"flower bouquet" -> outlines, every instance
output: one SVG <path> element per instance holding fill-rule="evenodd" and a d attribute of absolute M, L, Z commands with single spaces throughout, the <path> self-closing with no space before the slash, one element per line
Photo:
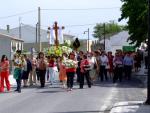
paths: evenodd
<path fill-rule="evenodd" d="M 57 46 L 52 46 L 48 48 L 46 48 L 45 47 L 44 52 L 47 56 L 52 55 L 58 56 L 62 56 L 63 52 L 64 53 L 70 54 L 68 53 L 72 52 L 72 49 L 66 46 L 61 46 L 55 47 Z"/>
<path fill-rule="evenodd" d="M 65 59 L 67 60 L 63 60 L 63 64 L 68 68 L 76 68 L 77 66 L 77 61 L 76 61 L 69 59 Z"/>
<path fill-rule="evenodd" d="M 62 52 L 65 53 L 69 54 L 70 53 L 72 52 L 72 49 L 66 46 L 62 46 L 61 49 L 62 47 Z"/>

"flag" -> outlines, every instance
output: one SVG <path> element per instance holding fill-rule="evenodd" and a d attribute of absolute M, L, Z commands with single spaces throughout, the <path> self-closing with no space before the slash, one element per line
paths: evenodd
<path fill-rule="evenodd" d="M 54 29 L 50 29 L 50 35 L 49 44 L 54 44 L 55 42 L 55 36 L 53 30 Z"/>
<path fill-rule="evenodd" d="M 22 46 L 20 42 L 19 43 L 19 48 L 17 49 L 21 50 L 21 46 Z"/>
<path fill-rule="evenodd" d="M 16 52 L 18 49 L 18 43 L 16 43 Z"/>
<path fill-rule="evenodd" d="M 58 31 L 58 36 L 59 44 L 63 44 L 64 42 L 63 34 L 63 30 L 61 26 Z"/>

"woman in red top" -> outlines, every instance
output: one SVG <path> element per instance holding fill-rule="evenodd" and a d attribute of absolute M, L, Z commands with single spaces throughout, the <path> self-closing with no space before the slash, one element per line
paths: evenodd
<path fill-rule="evenodd" d="M 71 69 L 71 67 L 67 67 L 66 71 L 67 77 L 67 85 L 68 91 L 71 91 L 73 87 L 73 81 L 76 70 L 77 69 L 72 67 Z M 72 53 L 70 53 L 69 58 L 70 59 L 75 61 L 75 55 L 72 51 Z"/>
<path fill-rule="evenodd" d="M 110 78 L 114 77 L 113 76 L 113 67 L 114 69 L 113 64 L 114 55 L 113 57 L 112 52 L 108 52 L 108 61 L 109 69 L 108 70 Z"/>
<path fill-rule="evenodd" d="M 54 56 L 50 56 L 48 63 L 49 75 L 50 84 L 52 85 L 54 83 L 55 77 L 55 69 L 54 71 L 55 65 L 55 61 Z"/>
<path fill-rule="evenodd" d="M 7 87 L 7 90 L 10 91 L 10 87 L 9 76 L 9 62 L 6 55 L 2 55 L 0 66 L 1 69 L 0 74 L 1 78 L 0 76 L 1 79 L 0 92 L 4 92 L 4 79 Z"/>
<path fill-rule="evenodd" d="M 90 63 L 87 58 L 87 55 L 83 55 L 83 60 L 81 62 L 80 66 L 81 70 L 80 81 L 80 89 L 83 89 L 84 83 L 84 79 L 85 77 L 89 88 L 91 88 L 91 80 L 89 72 L 90 70 Z"/>

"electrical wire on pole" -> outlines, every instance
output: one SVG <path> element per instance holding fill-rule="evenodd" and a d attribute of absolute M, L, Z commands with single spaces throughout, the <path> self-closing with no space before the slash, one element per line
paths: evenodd
<path fill-rule="evenodd" d="M 38 39 L 39 47 L 39 51 L 43 50 L 42 49 L 41 38 L 41 31 L 40 33 L 41 26 L 41 10 L 39 6 L 38 8 Z"/>

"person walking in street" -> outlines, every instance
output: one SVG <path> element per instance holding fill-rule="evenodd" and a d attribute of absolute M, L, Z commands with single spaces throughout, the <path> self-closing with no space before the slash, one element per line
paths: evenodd
<path fill-rule="evenodd" d="M 145 69 L 148 69 L 148 50 L 145 50 L 144 55 L 144 57 Z"/>
<path fill-rule="evenodd" d="M 54 68 L 56 67 L 55 63 L 55 59 L 54 56 L 50 56 L 48 60 L 48 64 L 49 74 L 49 80 L 51 85 L 53 85 L 55 78 L 55 72 Z"/>
<path fill-rule="evenodd" d="M 83 58 L 83 53 L 84 55 L 83 51 L 79 51 L 79 53 L 77 57 L 77 62 L 78 60 L 76 72 L 77 76 L 77 83 L 80 83 L 81 70 L 80 65 Z"/>
<path fill-rule="evenodd" d="M 84 79 L 85 77 L 89 88 L 91 88 L 91 78 L 89 72 L 91 68 L 90 67 L 90 63 L 87 58 L 87 55 L 83 55 L 83 60 L 81 62 L 80 66 L 81 70 L 80 81 L 80 89 L 83 89 L 84 83 Z"/>
<path fill-rule="evenodd" d="M 115 55 L 115 56 L 113 60 L 114 70 L 113 83 L 115 83 L 119 78 L 120 83 L 122 81 L 123 67 L 123 59 L 121 55 L 117 52 Z"/>
<path fill-rule="evenodd" d="M 134 64 L 135 72 L 138 72 L 140 70 L 141 66 L 141 62 L 142 60 L 140 55 L 137 51 L 134 56 Z"/>
<path fill-rule="evenodd" d="M 40 80 L 41 88 L 45 87 L 45 79 L 46 69 L 47 65 L 45 64 L 47 64 L 45 60 L 44 53 L 42 52 L 40 52 L 38 56 L 39 56 L 38 64 L 37 68 L 38 68 Z"/>
<path fill-rule="evenodd" d="M 132 57 L 130 52 L 127 52 L 125 57 L 124 58 L 123 62 L 124 66 L 125 78 L 129 80 L 131 79 L 131 77 L 132 69 L 134 65 L 134 61 L 133 57 Z"/>
<path fill-rule="evenodd" d="M 62 88 L 66 88 L 67 78 L 66 72 L 66 68 L 62 61 L 63 60 L 62 57 L 58 57 L 57 60 L 58 60 L 59 72 L 59 79 L 62 83 Z"/>
<path fill-rule="evenodd" d="M 0 73 L 0 79 L 1 77 L 0 81 L 1 79 L 0 84 L 1 82 L 0 87 L 0 92 L 4 92 L 4 81 L 5 81 L 7 89 L 7 91 L 10 91 L 10 87 L 9 76 L 9 67 L 10 67 L 8 59 L 6 55 L 2 55 L 1 61 L 0 64 L 0 70 L 1 68 Z"/>
<path fill-rule="evenodd" d="M 34 83 L 35 85 L 37 81 L 36 80 L 36 65 L 37 61 L 35 57 L 34 59 L 34 55 L 31 55 L 31 59 L 30 59 L 32 67 L 32 71 L 30 72 L 29 79 L 29 83 L 31 87 Z"/>
<path fill-rule="evenodd" d="M 38 64 L 39 60 L 39 56 L 37 56 L 36 61 L 36 73 L 37 77 L 36 75 L 37 79 L 37 83 L 39 83 L 40 79 L 39 71 L 38 67 L 39 65 Z"/>
<path fill-rule="evenodd" d="M 72 91 L 74 78 L 76 70 L 76 64 L 73 62 L 77 62 L 75 60 L 75 54 L 73 52 L 69 54 L 69 60 L 72 61 L 72 62 L 74 66 L 72 67 L 66 67 L 67 81 L 67 86 L 68 90 L 67 88 L 68 91 Z M 67 59 L 66 58 L 66 60 L 67 60 Z"/>
<path fill-rule="evenodd" d="M 113 56 L 111 51 L 109 51 L 108 54 L 108 63 L 109 67 L 108 71 L 110 79 L 113 78 L 113 71 L 114 67 L 113 66 L 113 62 L 114 56 Z"/>
<path fill-rule="evenodd" d="M 100 80 L 100 75 L 99 77 L 100 69 L 100 59 L 99 61 L 100 57 L 100 52 L 98 51 L 94 51 L 95 62 L 94 60 L 95 64 L 94 62 L 94 70 L 96 71 L 94 76 L 96 77 L 92 79 L 94 80 L 98 80 L 96 79 Z"/>
<path fill-rule="evenodd" d="M 14 72 L 13 76 L 15 80 L 16 78 L 17 87 L 15 91 L 18 91 L 18 93 L 21 93 L 21 77 L 22 73 L 21 75 L 22 69 L 22 62 L 20 56 L 16 54 L 15 56 L 14 54 L 13 64 L 14 68 Z"/>
<path fill-rule="evenodd" d="M 22 69 L 22 76 L 21 77 L 23 81 L 23 87 L 27 87 L 28 76 L 27 67 L 27 62 L 25 58 L 25 55 L 21 55 Z"/>
<path fill-rule="evenodd" d="M 107 71 L 106 67 L 108 64 L 108 57 L 106 56 L 104 50 L 103 52 L 102 50 L 101 55 L 99 59 L 100 63 L 100 77 L 102 82 L 104 79 L 104 75 L 105 77 L 106 82 L 108 79 L 107 75 Z"/>

